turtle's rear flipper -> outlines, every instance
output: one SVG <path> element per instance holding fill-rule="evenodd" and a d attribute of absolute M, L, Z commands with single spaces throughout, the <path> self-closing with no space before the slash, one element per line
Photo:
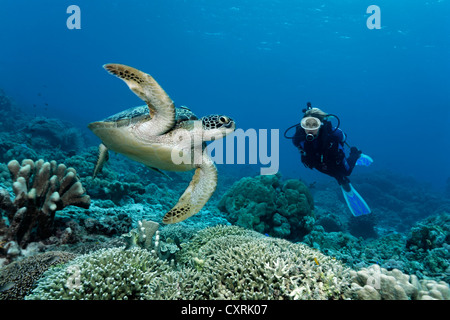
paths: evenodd
<path fill-rule="evenodd" d="M 217 183 L 217 170 L 215 165 L 211 158 L 208 155 L 205 148 L 202 157 L 202 164 L 197 168 L 193 177 L 188 187 L 180 198 L 177 204 L 168 212 L 166 214 L 163 219 L 163 223 L 170 224 L 180 222 L 194 215 L 202 209 L 216 189 Z"/>
<path fill-rule="evenodd" d="M 100 144 L 99 146 L 98 157 L 96 165 L 94 169 L 93 178 L 94 179 L 96 178 L 97 174 L 101 172 L 103 167 L 103 166 L 109 158 L 109 155 L 107 147 L 103 144 Z"/>

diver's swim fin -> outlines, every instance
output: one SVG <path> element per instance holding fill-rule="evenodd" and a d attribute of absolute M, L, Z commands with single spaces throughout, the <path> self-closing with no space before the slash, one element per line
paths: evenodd
<path fill-rule="evenodd" d="M 359 216 L 368 214 L 372 213 L 369 207 L 362 197 L 359 194 L 353 187 L 349 182 L 348 185 L 347 189 L 351 189 L 347 192 L 341 184 L 341 189 L 343 193 L 343 195 L 350 210 L 354 216 Z"/>
<path fill-rule="evenodd" d="M 356 165 L 364 166 L 368 166 L 372 164 L 373 163 L 373 159 L 370 156 L 363 154 L 362 153 L 356 162 Z"/>

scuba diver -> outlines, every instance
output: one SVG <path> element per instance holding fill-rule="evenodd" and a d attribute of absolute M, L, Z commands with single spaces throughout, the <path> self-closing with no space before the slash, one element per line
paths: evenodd
<path fill-rule="evenodd" d="M 356 164 L 369 166 L 373 161 L 369 156 L 365 155 L 355 147 L 351 147 L 349 157 L 345 155 L 344 145 L 349 146 L 346 141 L 346 135 L 339 127 L 340 121 L 338 117 L 324 112 L 318 108 L 313 108 L 308 101 L 307 108 L 303 110 L 304 115 L 300 123 L 288 128 L 285 133 L 285 137 L 292 140 L 293 144 L 297 147 L 301 154 L 301 160 L 304 165 L 311 169 L 316 169 L 321 172 L 335 178 L 340 186 L 348 206 L 353 215 L 358 216 L 370 213 L 370 209 L 362 197 L 356 191 L 351 184 L 349 178 Z M 338 121 L 337 127 L 333 127 L 329 117 L 335 117 Z M 286 136 L 286 133 L 294 127 L 296 128 L 295 134 L 291 137 Z"/>

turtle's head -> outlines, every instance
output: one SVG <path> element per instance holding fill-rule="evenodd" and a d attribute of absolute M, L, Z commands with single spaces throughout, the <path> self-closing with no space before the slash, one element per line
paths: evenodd
<path fill-rule="evenodd" d="M 234 120 L 227 116 L 223 115 L 210 115 L 201 118 L 203 129 L 203 139 L 206 140 L 218 139 L 227 135 L 234 131 L 236 126 Z"/>

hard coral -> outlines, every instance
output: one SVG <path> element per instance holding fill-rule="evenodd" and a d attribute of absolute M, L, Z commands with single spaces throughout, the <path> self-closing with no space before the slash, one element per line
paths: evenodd
<path fill-rule="evenodd" d="M 84 138 L 81 132 L 70 124 L 57 119 L 53 119 L 44 117 L 36 117 L 27 122 L 22 131 L 34 137 L 32 143 L 34 147 L 44 148 L 49 145 L 58 146 L 63 150 L 70 150 L 74 151 L 79 150 L 84 147 Z"/>
<path fill-rule="evenodd" d="M 217 226 L 201 230 L 177 255 L 178 261 L 195 267 L 200 273 L 198 283 L 202 284 L 202 289 L 194 292 L 194 299 L 300 299 L 304 300 L 315 299 L 345 299 L 349 286 L 349 270 L 338 261 L 300 243 L 293 243 L 286 240 L 264 236 L 258 233 L 235 226 Z"/>
<path fill-rule="evenodd" d="M 55 300 L 64 299 L 107 300 L 169 299 L 183 298 L 183 294 L 189 290 L 183 287 L 191 284 L 187 281 L 183 281 L 179 273 L 172 269 L 168 262 L 160 259 L 154 254 L 144 249 L 136 247 L 128 250 L 121 248 L 102 249 L 89 254 L 80 256 L 62 267 L 49 269 L 38 282 L 36 287 L 31 294 L 25 298 L 29 300 Z"/>
<path fill-rule="evenodd" d="M 227 219 L 232 223 L 236 225 L 263 233 L 267 233 L 273 236 L 281 237 L 293 240 L 298 240 L 311 231 L 315 222 L 313 210 L 314 206 L 313 198 L 308 189 L 301 181 L 292 179 L 282 182 L 277 174 L 270 176 L 257 176 L 253 178 L 247 177 L 241 179 L 232 186 L 218 203 L 218 208 L 227 214 Z"/>
<path fill-rule="evenodd" d="M 396 269 L 389 271 L 377 265 L 373 265 L 368 268 L 364 268 L 358 271 L 351 271 L 352 281 L 352 289 L 357 299 L 362 300 L 450 300 L 450 289 L 448 284 L 442 281 L 438 282 L 431 280 L 420 280 L 414 275 L 407 275 Z"/>
<path fill-rule="evenodd" d="M 348 269 L 339 262 L 303 245 L 291 243 L 285 240 L 266 237 L 258 233 L 234 226 L 217 226 L 202 230 L 186 245 L 177 254 L 178 265 L 175 269 L 168 261 L 160 259 L 156 253 L 137 247 L 126 250 L 122 248 L 103 249 L 87 255 L 80 256 L 63 266 L 49 269 L 38 282 L 36 287 L 26 299 L 338 299 L 345 298 L 350 286 Z"/>
<path fill-rule="evenodd" d="M 0 270 L 0 300 L 22 300 L 31 290 L 35 282 L 48 269 L 53 265 L 62 264 L 76 257 L 75 254 L 59 251 L 51 251 L 49 252 L 37 254 L 19 261 L 16 261 Z"/>
<path fill-rule="evenodd" d="M 54 220 L 55 212 L 62 209 L 67 206 L 72 205 L 84 208 L 90 207 L 90 197 L 85 194 L 85 190 L 82 186 L 78 179 L 75 169 L 71 168 L 67 168 L 64 164 L 57 165 L 56 161 L 46 162 L 42 159 L 35 162 L 29 159 L 25 159 L 20 166 L 19 161 L 13 160 L 8 163 L 8 168 L 11 174 L 13 181 L 13 190 L 16 196 L 12 201 L 7 190 L 0 188 L 0 208 L 6 211 L 6 216 L 9 222 L 9 227 L 7 230 L 4 240 L 9 241 L 17 241 L 21 247 L 25 247 L 28 242 L 44 239 L 51 235 Z"/>

